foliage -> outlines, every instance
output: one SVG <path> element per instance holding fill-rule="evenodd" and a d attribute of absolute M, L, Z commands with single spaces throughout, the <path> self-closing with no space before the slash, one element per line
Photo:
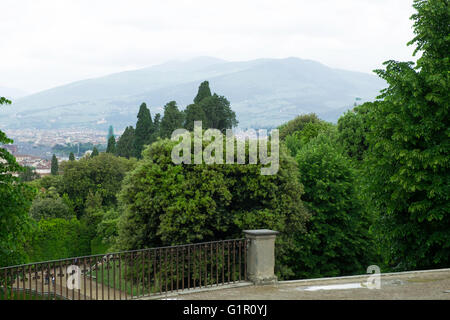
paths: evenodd
<path fill-rule="evenodd" d="M 300 173 L 300 181 L 304 186 L 305 193 L 302 198 L 312 215 L 307 225 L 308 233 L 296 235 L 296 245 L 293 255 L 297 261 L 295 274 L 302 277 L 338 276 L 365 273 L 365 268 L 374 262 L 375 245 L 368 231 L 372 220 L 363 210 L 363 205 L 359 199 L 355 183 L 356 177 L 349 158 L 345 156 L 336 141 L 336 135 L 322 133 L 300 149 L 296 157 Z"/>
<path fill-rule="evenodd" d="M 278 127 L 279 131 L 279 136 L 281 140 L 285 140 L 287 136 L 292 134 L 297 131 L 302 131 L 304 126 L 308 123 L 314 123 L 322 121 L 318 118 L 316 114 L 312 113 L 311 114 L 301 115 L 298 116 L 292 120 L 291 120 L 286 123 L 285 123 Z"/>
<path fill-rule="evenodd" d="M 112 155 L 108 153 L 100 153 L 97 157 L 91 158 L 84 158 L 78 161 L 72 161 L 62 162 L 61 166 L 62 172 L 61 179 L 57 180 L 44 180 L 43 183 L 56 187 L 59 194 L 67 194 L 73 203 L 74 209 L 79 218 L 84 214 L 85 203 L 89 193 L 98 193 L 102 198 L 102 205 L 109 206 L 116 204 L 116 194 L 120 189 L 122 181 L 127 171 L 131 170 L 135 164 L 135 160 L 130 160 Z"/>
<path fill-rule="evenodd" d="M 69 159 L 69 161 L 74 161 L 75 159 L 74 153 L 72 152 L 70 152 Z"/>
<path fill-rule="evenodd" d="M 288 270 L 293 267 L 294 261 L 288 261 L 288 257 L 284 254 L 292 235 L 303 230 L 304 223 L 308 216 L 300 198 L 304 190 L 298 181 L 298 171 L 294 160 L 287 154 L 287 150 L 282 147 L 280 151 L 280 169 L 276 175 L 266 176 L 260 174 L 261 164 L 253 165 L 174 165 L 171 158 L 171 151 L 176 142 L 160 140 L 148 147 L 143 153 L 144 157 L 135 169 L 127 175 L 119 199 L 124 208 L 119 224 L 119 249 L 135 249 L 165 245 L 174 245 L 242 236 L 243 229 L 268 228 L 283 232 L 279 240 L 282 249 L 278 251 L 278 268 Z M 287 271 L 283 275 L 290 275 Z"/>
<path fill-rule="evenodd" d="M 225 97 L 215 94 L 200 101 L 199 104 L 205 114 L 207 122 L 203 126 L 207 128 L 213 128 L 218 129 L 221 131 L 237 126 L 238 122 L 236 119 L 236 115 L 234 111 L 230 108 L 230 103 Z"/>
<path fill-rule="evenodd" d="M 51 175 L 58 175 L 59 167 L 58 163 L 58 159 L 57 159 L 55 154 L 53 154 L 51 162 Z"/>
<path fill-rule="evenodd" d="M 134 128 L 132 126 L 128 126 L 125 130 L 124 132 L 119 139 L 116 146 L 116 155 L 122 157 L 129 159 L 129 158 L 134 156 L 135 155 L 135 151 L 133 147 L 134 146 L 135 132 Z"/>
<path fill-rule="evenodd" d="M 160 138 L 170 138 L 174 130 L 179 129 L 183 127 L 184 117 L 183 112 L 179 111 L 175 101 L 171 101 L 164 106 L 164 113 L 163 117 L 161 121 L 160 130 Z"/>
<path fill-rule="evenodd" d="M 116 242 L 118 235 L 118 223 L 120 218 L 120 214 L 118 209 L 112 208 L 107 210 L 102 217 L 102 220 L 98 223 L 97 228 L 97 239 L 101 240 L 102 247 L 108 249 L 114 246 Z"/>
<path fill-rule="evenodd" d="M 23 171 L 19 172 L 19 177 L 20 181 L 25 182 L 29 182 L 39 178 L 40 177 L 39 175 L 34 168 L 26 166 L 23 169 Z"/>
<path fill-rule="evenodd" d="M 186 107 L 185 111 L 185 117 L 184 128 L 190 131 L 193 131 L 194 127 L 194 122 L 197 121 L 202 121 L 203 124 L 207 124 L 207 120 L 206 115 L 201 105 L 197 104 L 191 104 Z"/>
<path fill-rule="evenodd" d="M 414 7 L 418 12 L 411 17 L 415 20 L 415 38 L 408 44 L 417 44 L 416 51 L 422 53 L 415 67 L 412 62 L 388 61 L 384 63 L 386 69 L 375 71 L 390 84 L 379 98 L 383 99 L 371 110 L 371 124 L 368 137 L 370 145 L 366 164 L 367 169 L 368 191 L 374 205 L 380 213 L 379 227 L 392 265 L 399 269 L 450 267 L 450 216 L 449 197 L 450 191 L 449 146 L 450 56 L 450 30 L 449 18 L 450 8 L 447 1 L 438 0 L 420 1 L 415 0 Z"/>
<path fill-rule="evenodd" d="M 88 239 L 82 237 L 83 230 L 81 223 L 75 218 L 70 220 L 58 218 L 51 219 L 41 219 L 38 223 L 38 228 L 27 245 L 27 252 L 29 257 L 29 261 L 33 261 L 33 262 L 67 258 L 72 257 L 86 255 L 90 254 L 90 245 Z"/>
<path fill-rule="evenodd" d="M 23 249 L 23 244 L 32 228 L 32 221 L 28 215 L 28 211 L 34 196 L 34 189 L 20 182 L 19 178 L 12 175 L 24 169 L 17 163 L 15 158 L 6 149 L 0 148 L 0 266 L 5 266 L 17 264 L 24 262 L 25 256 Z M 8 138 L 4 132 L 0 130 L 0 144 L 8 144 L 14 142 Z M 0 105 L 5 104 L 10 104 L 10 101 L 0 96 Z"/>
<path fill-rule="evenodd" d="M 97 148 L 95 146 L 94 149 L 93 149 L 91 154 L 90 155 L 91 158 L 93 158 L 99 155 L 99 152 Z M 108 141 L 108 147 L 106 152 L 108 152 L 108 148 L 111 148 L 110 143 L 110 141 Z M 112 137 L 113 139 L 115 138 L 113 137 Z M 109 153 L 111 153 L 110 151 Z"/>
<path fill-rule="evenodd" d="M 197 95 L 196 96 L 194 99 L 194 104 L 198 104 L 199 103 L 204 99 L 208 97 L 211 97 L 211 91 L 209 87 L 209 82 L 207 81 L 205 81 L 200 84 Z"/>
<path fill-rule="evenodd" d="M 335 130 L 334 126 L 330 123 L 321 120 L 318 122 L 311 122 L 305 123 L 302 129 L 294 132 L 286 137 L 285 140 L 286 145 L 290 152 L 292 156 L 296 157 L 295 156 L 299 150 L 313 138 L 317 136 L 322 132 L 327 132 L 331 134 L 332 131 Z"/>
<path fill-rule="evenodd" d="M 370 121 L 368 118 L 370 109 L 376 107 L 377 102 L 367 102 L 362 105 L 356 107 L 352 110 L 347 111 L 345 114 L 338 119 L 339 142 L 344 148 L 349 157 L 358 161 L 362 160 L 368 147 L 367 135 L 369 130 Z"/>
<path fill-rule="evenodd" d="M 148 144 L 152 142 L 152 135 L 154 131 L 154 128 L 150 112 L 145 103 L 142 103 L 140 107 L 139 112 L 137 116 L 138 120 L 136 124 L 135 136 L 134 143 L 135 156 L 139 159 L 141 158 L 141 155 L 144 145 Z"/>
<path fill-rule="evenodd" d="M 44 219 L 54 218 L 69 219 L 73 219 L 74 215 L 71 209 L 63 199 L 58 195 L 55 197 L 38 197 L 33 200 L 33 203 L 30 209 L 30 215 L 37 221 Z"/>
<path fill-rule="evenodd" d="M 106 152 L 107 153 L 115 154 L 116 152 L 116 141 L 114 135 L 112 135 L 108 140 Z"/>

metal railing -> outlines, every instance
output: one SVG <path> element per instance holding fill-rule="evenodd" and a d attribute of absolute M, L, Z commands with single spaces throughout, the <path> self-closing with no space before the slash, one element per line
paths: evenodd
<path fill-rule="evenodd" d="M 59 299 L 82 300 L 124 300 L 163 295 L 170 293 L 200 288 L 212 287 L 247 280 L 247 239 L 242 239 L 227 240 L 176 246 L 154 248 L 96 255 L 34 263 L 23 265 L 0 268 L 0 299 Z"/>

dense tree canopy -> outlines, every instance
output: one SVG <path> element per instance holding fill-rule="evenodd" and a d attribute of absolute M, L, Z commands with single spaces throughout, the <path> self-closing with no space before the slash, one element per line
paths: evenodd
<path fill-rule="evenodd" d="M 349 157 L 358 161 L 363 159 L 364 154 L 368 148 L 367 134 L 369 129 L 370 122 L 368 113 L 370 109 L 376 107 L 376 102 L 368 102 L 364 104 L 346 112 L 343 116 L 340 117 L 338 121 L 339 141 L 345 149 Z"/>
<path fill-rule="evenodd" d="M 183 127 L 184 119 L 184 114 L 178 108 L 175 101 L 171 101 L 165 105 L 164 110 L 164 114 L 160 126 L 160 138 L 170 138 L 173 132 L 174 131 Z"/>
<path fill-rule="evenodd" d="M 185 119 L 184 128 L 190 131 L 193 131 L 194 127 L 194 122 L 197 121 L 201 121 L 205 125 L 208 123 L 205 112 L 200 104 L 191 104 L 186 107 L 185 111 Z"/>
<path fill-rule="evenodd" d="M 12 174 L 22 171 L 22 167 L 17 163 L 15 158 L 5 148 L 0 148 L 0 266 L 5 266 L 17 264 L 25 261 L 25 254 L 23 248 L 23 244 L 26 240 L 31 230 L 31 220 L 28 213 L 34 194 L 34 190 L 26 185 L 20 182 L 19 178 Z M 0 130 L 0 144 L 8 144 L 14 142 L 8 138 L 4 132 Z M 0 96 L 0 106 L 3 104 L 10 104 L 10 101 Z"/>
<path fill-rule="evenodd" d="M 114 135 L 112 135 L 108 140 L 106 152 L 107 153 L 115 154 L 116 152 L 116 141 Z"/>
<path fill-rule="evenodd" d="M 199 103 L 205 114 L 207 123 L 202 125 L 205 128 L 214 128 L 223 131 L 226 129 L 230 129 L 238 124 L 235 113 L 230 107 L 230 103 L 225 97 L 215 94 L 207 98 L 202 99 Z"/>
<path fill-rule="evenodd" d="M 301 115 L 298 116 L 292 120 L 289 121 L 279 126 L 279 135 L 281 140 L 283 140 L 289 135 L 302 130 L 304 126 L 308 123 L 314 123 L 323 121 L 319 119 L 316 114 L 312 113 L 311 114 Z"/>
<path fill-rule="evenodd" d="M 139 110 L 137 117 L 138 119 L 136 124 L 134 144 L 135 153 L 135 157 L 139 159 L 141 158 L 141 153 L 143 149 L 144 145 L 148 144 L 152 142 L 151 140 L 154 129 L 153 122 L 151 116 L 150 111 L 147 107 L 146 103 L 142 103 Z"/>
<path fill-rule="evenodd" d="M 304 191 L 298 180 L 298 171 L 295 161 L 287 153 L 286 149 L 281 147 L 280 168 L 276 175 L 268 176 L 260 175 L 261 164 L 255 165 L 175 165 L 171 158 L 171 151 L 176 142 L 161 140 L 146 148 L 144 157 L 135 170 L 126 176 L 120 198 L 120 203 L 126 208 L 119 225 L 119 249 L 134 249 L 164 245 L 174 245 L 242 236 L 243 229 L 268 228 L 281 231 L 282 235 L 279 239 L 281 246 L 278 252 L 279 270 L 283 270 L 284 275 L 290 275 L 286 270 L 293 267 L 285 254 L 289 243 L 288 238 L 297 232 L 302 232 L 307 215 L 300 198 Z"/>
<path fill-rule="evenodd" d="M 128 126 L 125 130 L 124 132 L 119 139 L 116 146 L 116 155 L 127 158 L 134 157 L 135 155 L 135 151 L 133 147 L 134 146 L 135 132 L 134 128 L 132 126 Z"/>
<path fill-rule="evenodd" d="M 338 276 L 364 273 L 367 266 L 374 263 L 375 251 L 374 243 L 369 233 L 369 227 L 373 221 L 371 216 L 366 214 L 364 207 L 358 195 L 356 180 L 356 172 L 352 167 L 351 162 L 337 142 L 334 132 L 322 133 L 313 138 L 300 149 L 296 158 L 299 166 L 300 182 L 304 185 L 305 193 L 302 198 L 312 216 L 307 225 L 308 233 L 296 235 L 296 253 L 293 254 L 297 262 L 296 274 L 305 277 Z"/>
<path fill-rule="evenodd" d="M 62 174 L 59 180 L 50 181 L 50 185 L 55 187 L 60 195 L 67 194 L 73 203 L 75 211 L 79 218 L 84 214 L 85 202 L 90 192 L 98 192 L 102 198 L 102 204 L 108 206 L 116 203 L 116 194 L 120 189 L 122 181 L 125 175 L 134 165 L 135 161 L 117 157 L 108 153 L 100 153 L 97 157 L 91 158 L 84 158 L 78 161 L 69 161 L 61 163 Z"/>
<path fill-rule="evenodd" d="M 419 1 L 415 0 L 414 5 L 417 12 L 413 17 L 416 37 L 408 44 L 416 44 L 416 51 L 422 54 L 417 63 L 389 61 L 385 62 L 386 69 L 376 71 L 389 84 L 380 97 L 381 101 L 372 109 L 367 165 L 370 195 L 381 216 L 382 230 L 392 264 L 402 269 L 407 269 L 450 266 L 450 206 L 449 201 L 450 187 L 450 143 L 449 112 L 450 90 L 450 7 L 447 1 L 439 0 Z"/>

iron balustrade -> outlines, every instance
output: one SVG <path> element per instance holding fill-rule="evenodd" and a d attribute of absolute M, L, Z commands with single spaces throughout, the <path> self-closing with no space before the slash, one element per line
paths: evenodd
<path fill-rule="evenodd" d="M 34 263 L 0 268 L 0 299 L 59 299 L 82 300 L 125 300 L 164 295 L 171 293 L 195 289 L 213 287 L 247 280 L 247 239 L 233 239 L 184 245 L 153 248 L 79 257 Z"/>

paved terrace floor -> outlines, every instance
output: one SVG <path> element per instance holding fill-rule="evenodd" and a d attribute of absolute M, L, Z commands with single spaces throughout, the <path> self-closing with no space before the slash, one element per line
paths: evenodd
<path fill-rule="evenodd" d="M 381 274 L 380 289 L 369 289 L 365 286 L 369 275 L 334 278 L 326 278 L 310 280 L 286 281 L 271 285 L 259 286 L 241 284 L 237 287 L 180 294 L 165 297 L 168 299 L 193 300 L 201 299 L 206 300 L 261 300 L 326 300 L 330 299 L 347 300 L 371 300 L 422 299 L 441 299 L 450 300 L 450 269 L 409 272 Z M 349 286 L 354 289 L 341 289 Z M 330 286 L 324 291 L 324 286 Z M 329 288 L 334 285 L 334 289 Z M 357 286 L 362 288 L 353 288 Z"/>

